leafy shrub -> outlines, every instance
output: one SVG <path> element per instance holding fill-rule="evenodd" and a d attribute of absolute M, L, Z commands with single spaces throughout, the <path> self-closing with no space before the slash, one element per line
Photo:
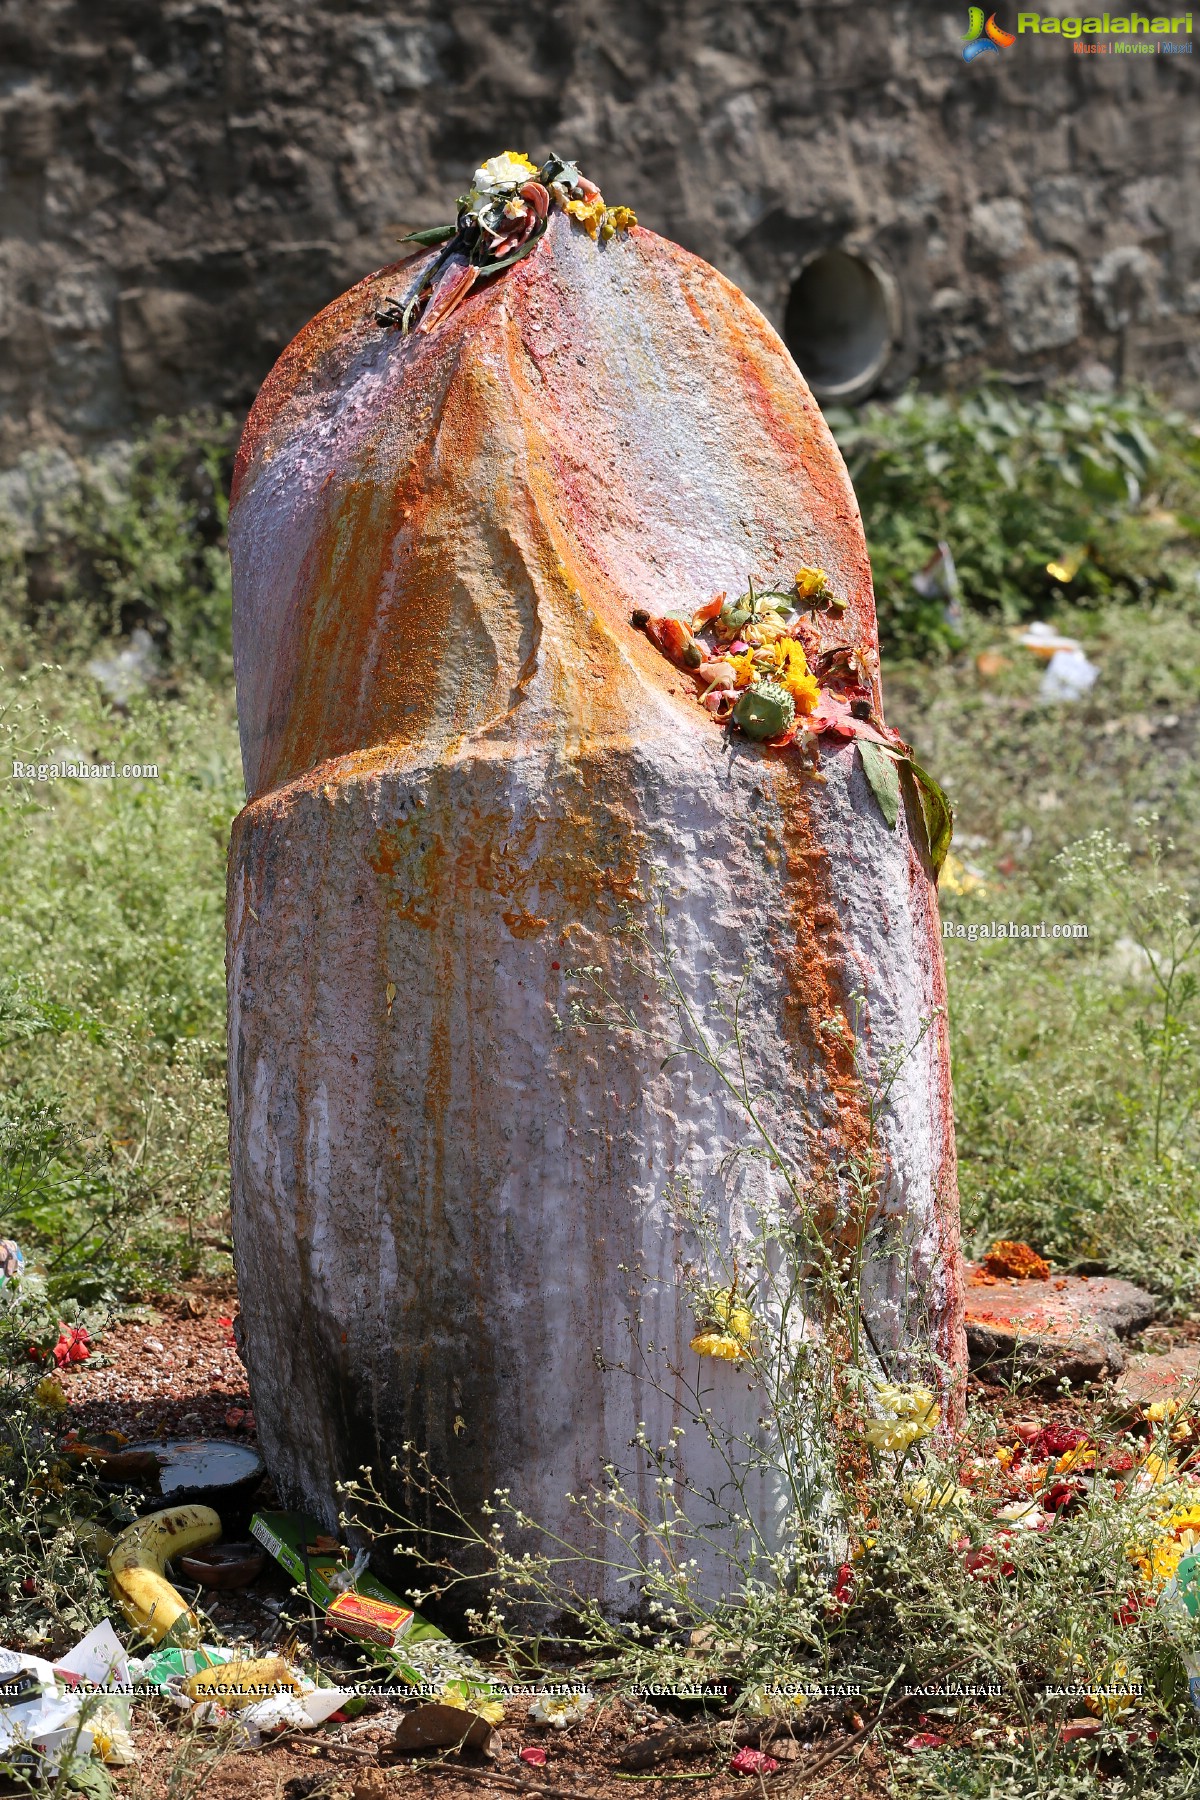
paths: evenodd
<path fill-rule="evenodd" d="M 1071 392 L 1031 402 L 988 388 L 965 397 L 910 393 L 890 405 L 828 415 L 858 493 L 873 566 L 881 639 L 892 656 L 919 657 L 943 653 L 960 639 L 961 629 L 940 598 L 924 598 L 913 589 L 913 577 L 945 541 L 954 556 L 966 612 L 1016 621 L 1062 604 L 1142 600 L 1177 593 L 1179 552 L 1200 532 L 1200 443 L 1194 426 L 1147 395 Z"/>
<path fill-rule="evenodd" d="M 231 586 L 225 536 L 235 434 L 233 421 L 200 414 L 158 423 L 147 436 L 75 465 L 61 455 L 31 455 L 7 482 L 7 505 L 0 501 L 0 570 L 3 574 L 5 610 L 32 628 L 43 648 L 74 648 L 93 639 L 126 636 L 139 626 L 150 634 L 166 672 L 185 670 L 209 679 L 228 679 L 231 663 Z"/>

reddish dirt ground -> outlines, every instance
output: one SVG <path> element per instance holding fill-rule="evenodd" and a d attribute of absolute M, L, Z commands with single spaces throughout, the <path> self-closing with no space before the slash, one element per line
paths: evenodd
<path fill-rule="evenodd" d="M 637 1774 L 618 1766 L 629 1744 L 679 1722 L 636 1701 L 604 1695 L 586 1720 L 562 1733 L 535 1727 L 511 1704 L 493 1761 L 471 1752 L 430 1757 L 402 1756 L 391 1747 L 396 1715 L 382 1712 L 237 1752 L 223 1749 L 217 1734 L 183 1731 L 176 1715 L 144 1702 L 136 1709 L 134 1733 L 141 1760 L 137 1768 L 115 1772 L 118 1791 L 134 1800 L 258 1800 L 471 1800 L 483 1793 L 557 1796 L 561 1800 L 626 1800 L 639 1784 L 684 1783 L 697 1800 L 723 1800 L 766 1793 L 802 1800 L 877 1800 L 891 1791 L 887 1764 L 922 1725 L 917 1715 L 889 1718 L 883 1742 L 859 1735 L 854 1715 L 835 1723 L 818 1739 L 774 1746 L 781 1767 L 769 1775 L 733 1773 L 728 1743 L 667 1757 Z M 62 1372 L 69 1403 L 66 1424 L 84 1434 L 113 1429 L 133 1438 L 173 1432 L 255 1441 L 253 1412 L 231 1327 L 237 1301 L 232 1287 L 193 1284 L 178 1298 L 109 1328 L 96 1346 L 95 1359 Z M 304 1610 L 288 1599 L 290 1579 L 269 1560 L 261 1577 L 244 1593 L 209 1597 L 208 1615 L 227 1636 L 251 1639 L 262 1650 L 308 1636 Z M 1001 1406 L 1010 1421 L 1079 1420 L 1082 1402 L 1025 1398 Z M 317 1653 L 334 1678 L 348 1674 L 345 1646 L 322 1635 L 313 1639 Z M 530 1744 L 547 1751 L 544 1767 L 529 1767 L 517 1753 Z M 271 1504 L 269 1485 L 259 1499 Z"/>

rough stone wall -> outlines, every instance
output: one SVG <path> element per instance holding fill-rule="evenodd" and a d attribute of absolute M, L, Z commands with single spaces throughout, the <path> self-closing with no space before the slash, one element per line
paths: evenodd
<path fill-rule="evenodd" d="M 834 244 L 874 254 L 897 278 L 903 315 L 883 391 L 912 377 L 959 380 L 983 370 L 1105 369 L 1151 379 L 1187 398 L 1200 390 L 1200 193 L 1191 174 L 1200 158 L 1194 58 L 1079 56 L 1064 39 L 1022 37 L 1011 50 L 964 64 L 965 6 L 840 0 L 402 0 L 0 0 L 0 460 L 9 461 L 32 442 L 99 439 L 159 413 L 203 403 L 244 410 L 283 344 L 316 310 L 360 275 L 393 259 L 401 230 L 446 219 L 476 158 L 510 146 L 577 156 L 610 196 L 728 273 L 781 326 L 790 285 L 811 253 Z"/>

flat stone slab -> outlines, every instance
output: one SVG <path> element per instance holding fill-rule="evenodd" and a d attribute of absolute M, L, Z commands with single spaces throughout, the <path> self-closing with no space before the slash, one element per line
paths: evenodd
<path fill-rule="evenodd" d="M 1119 1340 L 1149 1325 L 1157 1306 L 1153 1296 L 1133 1284 L 1115 1277 L 1052 1276 L 1045 1280 L 993 1277 L 980 1265 L 966 1265 L 966 1332 L 971 1368 L 983 1377 L 1006 1381 L 1016 1374 L 1042 1382 L 1056 1382 L 1066 1376 L 1075 1384 L 1122 1372 L 1128 1360 Z"/>
<path fill-rule="evenodd" d="M 1129 1356 L 1118 1386 L 1119 1395 L 1133 1406 L 1143 1407 L 1169 1400 L 1181 1402 L 1200 1398 L 1200 1344 L 1179 1345 L 1161 1354 L 1139 1352 Z"/>

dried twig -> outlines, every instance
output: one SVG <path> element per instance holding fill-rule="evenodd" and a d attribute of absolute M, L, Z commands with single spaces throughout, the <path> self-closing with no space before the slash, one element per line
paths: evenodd
<path fill-rule="evenodd" d="M 514 1792 L 548 1797 L 548 1800 L 597 1800 L 596 1792 L 588 1793 L 570 1788 L 533 1782 L 517 1776 L 488 1771 L 478 1771 L 460 1766 L 443 1763 L 430 1766 L 430 1772 L 437 1770 L 454 1775 L 457 1779 L 468 1779 L 491 1786 L 499 1786 Z"/>

